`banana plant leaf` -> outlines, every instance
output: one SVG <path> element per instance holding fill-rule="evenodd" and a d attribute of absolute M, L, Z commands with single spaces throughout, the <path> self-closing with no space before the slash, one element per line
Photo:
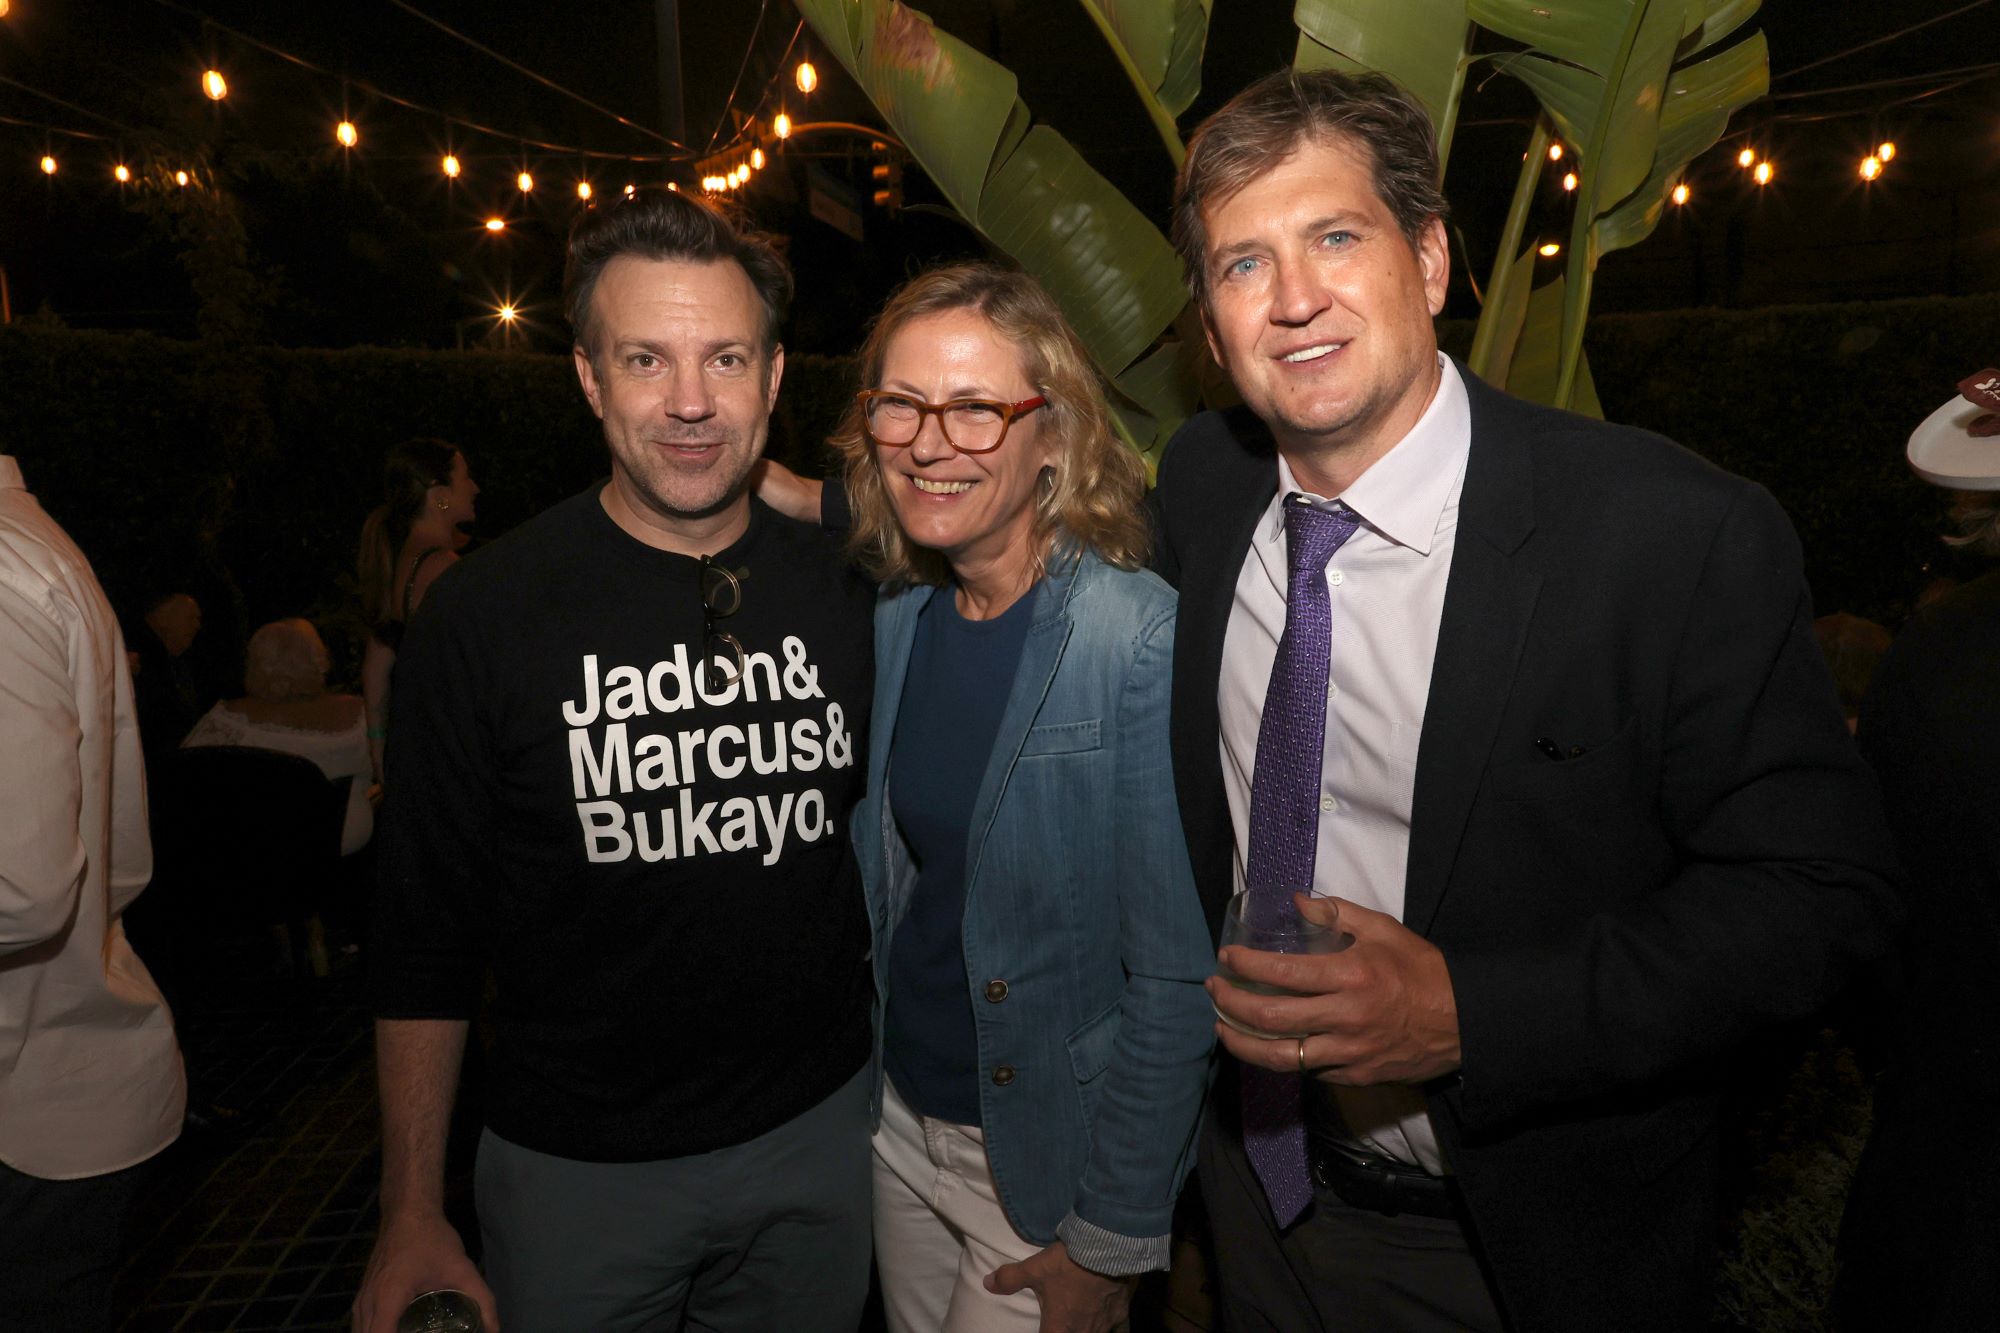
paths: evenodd
<path fill-rule="evenodd" d="M 1535 43 L 1535 49 L 1493 57 L 1494 65 L 1529 85 L 1558 131 L 1576 147 L 1579 177 L 1566 272 L 1558 370 L 1551 401 L 1572 406 L 1581 369 L 1583 328 L 1596 266 L 1603 254 L 1643 238 L 1655 226 L 1664 197 L 1692 157 L 1718 138 L 1729 114 L 1762 91 L 1769 64 L 1761 35 L 1718 56 L 1675 70 L 1675 63 L 1714 45 L 1755 12 L 1756 0 L 1630 0 L 1598 6 L 1544 7 L 1556 11 L 1524 26 L 1505 0 L 1468 0 L 1474 17 L 1513 37 Z"/>
<path fill-rule="evenodd" d="M 1446 161 L 1463 88 L 1471 29 L 1465 0 L 1298 0 L 1292 16 L 1300 34 L 1293 67 L 1302 70 L 1329 68 L 1349 73 L 1372 71 L 1387 75 L 1418 98 L 1430 114 L 1438 137 L 1440 163 Z"/>
<path fill-rule="evenodd" d="M 1147 111 L 1177 168 L 1185 154 L 1176 123 L 1198 93 L 1212 0 L 1078 0 L 1084 10 L 1103 33 Z"/>
<path fill-rule="evenodd" d="M 1041 281 L 1056 299 L 1107 380 L 1118 381 L 1160 338 L 1188 302 L 1178 259 L 1159 230 L 1054 130 L 1034 122 L 1010 71 L 934 26 L 926 16 L 893 0 L 797 0 L 802 16 L 866 94 L 964 220 Z M 1128 440 L 1145 455 L 1154 457 L 1182 418 L 1179 393 L 1163 392 L 1158 374 L 1136 376 L 1121 389 L 1141 410 L 1117 416 L 1123 430 L 1138 422 L 1155 422 L 1155 435 Z"/>

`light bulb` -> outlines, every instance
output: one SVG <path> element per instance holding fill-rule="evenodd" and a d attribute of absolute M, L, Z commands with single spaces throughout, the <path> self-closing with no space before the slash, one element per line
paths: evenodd
<path fill-rule="evenodd" d="M 228 84 L 222 73 L 218 70 L 211 68 L 204 72 L 201 83 L 203 91 L 210 100 L 220 101 L 228 95 Z"/>
<path fill-rule="evenodd" d="M 53 176 L 58 171 L 58 162 L 52 155 L 43 155 L 40 160 L 40 168 L 44 174 Z"/>
<path fill-rule="evenodd" d="M 186 187 L 190 184 L 190 177 L 188 172 L 184 170 L 176 170 L 174 177 L 177 186 Z"/>
<path fill-rule="evenodd" d="M 1551 162 L 1559 162 L 1562 158 L 1564 154 L 1564 149 L 1561 143 L 1551 143 L 1548 149 L 1548 157 Z"/>
<path fill-rule="evenodd" d="M 782 140 L 789 138 L 793 128 L 792 121 L 788 114 L 781 112 L 774 118 L 772 128 L 776 137 Z"/>
<path fill-rule="evenodd" d="M 1538 254 L 1544 257 L 1553 257 L 1560 253 L 1562 247 L 1558 243 L 1551 242 L 1541 245 L 1538 249 Z"/>
<path fill-rule="evenodd" d="M 1562 187 L 1565 192 L 1573 192 L 1578 188 L 1579 180 L 1575 172 L 1565 173 L 1562 182 Z"/>
<path fill-rule="evenodd" d="M 759 148 L 753 148 L 750 158 L 750 164 L 752 168 L 761 170 L 766 166 L 767 158 L 763 150 Z"/>
<path fill-rule="evenodd" d="M 1877 147 L 1875 155 L 1885 164 L 1894 160 L 1897 153 L 1897 145 L 1892 141 L 1884 141 Z"/>
<path fill-rule="evenodd" d="M 442 160 L 442 169 L 447 178 L 456 179 L 461 175 L 462 167 L 460 160 L 453 154 L 446 154 Z"/>
<path fill-rule="evenodd" d="M 1753 149 L 1747 146 L 1737 153 L 1736 160 L 1739 166 L 1746 169 L 1753 167 L 1756 162 L 1756 155 Z"/>
<path fill-rule="evenodd" d="M 577 182 L 576 193 L 580 200 L 589 200 L 594 193 L 593 188 L 588 180 Z"/>
<path fill-rule="evenodd" d="M 535 186 L 534 178 L 530 172 L 523 170 L 517 175 L 516 182 L 518 189 L 524 193 L 532 192 Z"/>
<path fill-rule="evenodd" d="M 1775 174 L 1773 164 L 1767 159 L 1757 163 L 1753 173 L 1754 178 L 1759 185 L 1767 185 L 1773 178 Z"/>
<path fill-rule="evenodd" d="M 490 233 L 499 233 L 505 229 L 506 223 L 502 218 L 495 216 L 485 220 L 484 227 Z"/>
<path fill-rule="evenodd" d="M 1672 202 L 1677 206 L 1684 206 L 1688 201 L 1692 192 L 1684 182 L 1675 186 L 1671 194 Z"/>
<path fill-rule="evenodd" d="M 350 121 L 344 120 L 336 126 L 335 137 L 343 147 L 351 149 L 358 145 L 358 128 Z"/>
<path fill-rule="evenodd" d="M 1883 161 L 1878 155 L 1870 155 L 1863 158 L 1859 166 L 1859 174 L 1862 180 L 1872 182 L 1881 176 L 1883 169 Z"/>
<path fill-rule="evenodd" d="M 819 82 L 816 68 L 810 61 L 801 61 L 795 70 L 795 84 L 802 93 L 812 93 Z"/>
<path fill-rule="evenodd" d="M 121 184 L 128 183 L 131 179 L 130 169 L 124 164 L 120 163 L 114 166 L 113 174 L 116 181 Z"/>

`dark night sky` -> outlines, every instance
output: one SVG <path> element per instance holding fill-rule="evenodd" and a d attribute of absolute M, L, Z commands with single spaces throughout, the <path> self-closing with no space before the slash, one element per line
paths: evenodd
<path fill-rule="evenodd" d="M 268 329 L 283 342 L 451 344 L 459 330 L 480 337 L 497 296 L 523 298 L 536 321 L 536 346 L 561 346 L 556 306 L 561 234 L 577 207 L 573 183 L 584 168 L 602 191 L 662 177 L 661 167 L 596 162 L 451 131 L 468 175 L 448 191 L 436 165 L 447 135 L 442 120 L 344 92 L 363 144 L 345 156 L 330 137 L 344 98 L 341 80 L 306 73 L 203 24 L 190 10 L 382 89 L 526 136 L 613 153 L 650 154 L 658 144 L 473 52 L 384 0 L 318 6 L 250 0 L 16 0 L 0 27 L 0 73 L 171 143 L 208 142 L 227 165 L 257 268 L 275 284 Z M 1798 301 L 1993 289 L 2000 272 L 2000 77 L 1881 113 L 1879 124 L 1903 149 L 1883 183 L 1864 191 L 1853 168 L 1876 127 L 1868 117 L 1776 122 L 1768 117 L 1873 109 L 1911 89 L 1765 103 L 1739 118 L 1780 165 L 1780 181 L 1760 194 L 1716 151 L 1690 173 L 1697 203 L 1637 250 L 1609 257 L 1601 269 L 1597 309 Z M 0 117 L 106 132 L 106 143 L 51 139 L 63 168 L 52 180 L 37 170 L 44 131 L 0 123 L 0 251 L 17 319 L 46 305 L 69 324 L 192 332 L 194 296 L 161 224 L 124 206 L 107 175 L 114 152 L 134 153 L 140 139 L 0 83 Z M 927 9 L 940 24 L 1018 71 L 1023 98 L 1156 219 L 1165 216 L 1169 164 L 1081 8 L 1058 0 L 941 0 Z M 411 0 L 420 9 L 638 123 L 661 125 L 653 0 L 595 0 L 587 6 L 517 0 Z M 910 211 L 893 220 L 870 210 L 867 243 L 859 246 L 803 213 L 796 164 L 749 191 L 759 216 L 790 236 L 801 285 L 794 349 L 844 350 L 867 309 L 913 264 L 979 249 L 957 222 Z M 1889 6 L 1845 0 L 1779 0 L 1756 17 L 1770 39 L 1779 94 L 1982 63 L 2000 47 L 2000 4 L 1990 4 L 1874 50 L 1788 78 L 1785 72 L 1966 0 L 1903 0 Z M 1501 78 L 1469 93 L 1446 185 L 1482 282 L 1533 108 L 1518 87 Z M 681 0 L 688 136 L 703 144 L 716 123 L 760 12 L 756 0 Z M 1292 51 L 1291 6 L 1271 0 L 1216 0 L 1202 94 L 1185 125 Z M 798 18 L 786 0 L 770 0 L 743 82 L 745 101 L 763 92 Z M 830 59 L 820 57 L 824 84 L 808 105 L 784 82 L 787 105 L 819 119 L 875 119 Z M 867 161 L 844 143 L 820 139 L 821 167 L 861 185 Z M 198 96 L 196 77 L 211 60 L 230 76 L 232 95 L 218 108 Z M 541 185 L 526 202 L 510 183 L 524 158 Z M 496 239 L 477 224 L 496 209 L 514 223 Z M 1461 280 L 1453 313 L 1473 309 Z M 1549 220 L 1559 226 L 1560 196 L 1551 189 Z"/>

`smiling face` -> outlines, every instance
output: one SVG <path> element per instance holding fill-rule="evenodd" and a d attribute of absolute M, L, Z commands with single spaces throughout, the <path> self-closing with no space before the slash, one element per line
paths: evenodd
<path fill-rule="evenodd" d="M 1037 487 L 1042 470 L 1053 465 L 1053 455 L 1042 434 L 1049 413 L 1038 410 L 1016 417 L 999 448 L 986 453 L 961 453 L 947 441 L 935 414 L 927 416 L 917 437 L 906 447 L 875 446 L 875 456 L 900 524 L 912 542 L 944 554 L 961 584 L 975 583 L 1017 591 L 1032 581 L 1036 554 L 1032 547 Z M 974 397 L 1013 404 L 1039 395 L 1017 348 L 1000 336 L 985 317 L 972 310 L 956 308 L 915 318 L 892 335 L 884 350 L 878 387 L 934 403 Z"/>
<path fill-rule="evenodd" d="M 1444 305 L 1448 264 L 1442 222 L 1432 218 L 1414 246 L 1376 192 L 1369 157 L 1341 139 L 1304 142 L 1277 165 L 1205 212 L 1207 301 L 1203 316 L 1211 350 L 1251 409 L 1268 424 L 1293 467 L 1351 479 L 1398 442 L 1422 415 L 1439 381 L 1432 318 Z"/>
<path fill-rule="evenodd" d="M 594 348 L 575 348 L 576 370 L 592 408 L 602 420 L 614 466 L 604 504 L 615 520 L 636 538 L 665 548 L 705 552 L 728 544 L 747 521 L 746 477 L 765 446 L 784 361 L 781 347 L 764 353 L 764 307 L 747 273 L 732 260 L 692 263 L 624 256 L 612 260 L 599 277 L 591 298 Z"/>

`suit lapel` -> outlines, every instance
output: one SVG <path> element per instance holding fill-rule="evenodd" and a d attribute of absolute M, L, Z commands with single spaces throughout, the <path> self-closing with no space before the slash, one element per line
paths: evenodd
<path fill-rule="evenodd" d="M 1211 430 L 1186 442 L 1201 454 L 1190 461 L 1180 495 L 1173 497 L 1170 533 L 1180 574 L 1171 722 L 1176 786 L 1194 872 L 1212 923 L 1218 924 L 1232 887 L 1233 832 L 1228 819 L 1220 757 L 1218 690 L 1235 586 L 1258 523 L 1276 489 L 1277 466 L 1267 430 L 1245 409 L 1211 418 Z"/>
<path fill-rule="evenodd" d="M 1518 553 L 1535 527 L 1532 458 L 1507 400 L 1460 367 L 1471 405 L 1471 447 L 1460 502 L 1460 515 L 1418 755 L 1406 881 L 1404 923 L 1420 934 L 1429 932 L 1449 882 L 1463 830 L 1490 754 L 1540 589 L 1541 575 Z"/>
<path fill-rule="evenodd" d="M 885 793 L 888 762 L 920 613 L 937 589 L 917 584 L 881 600 L 876 621 L 875 660 L 879 670 L 871 725 L 869 757 L 870 791 Z"/>

